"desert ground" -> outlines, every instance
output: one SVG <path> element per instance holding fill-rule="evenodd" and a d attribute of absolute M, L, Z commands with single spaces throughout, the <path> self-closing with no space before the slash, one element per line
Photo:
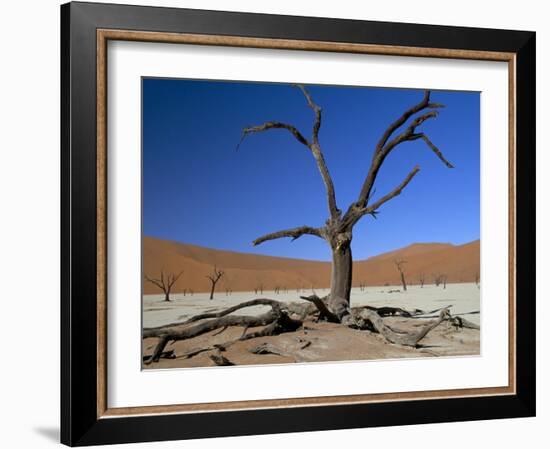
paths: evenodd
<path fill-rule="evenodd" d="M 478 355 L 480 351 L 480 329 L 460 328 L 445 320 L 425 336 L 415 348 L 389 343 L 379 334 L 321 321 L 307 320 L 300 329 L 275 336 L 261 337 L 234 343 L 223 352 L 223 356 L 234 365 L 277 363 L 291 363 L 408 358 L 422 357 Z M 449 305 L 451 314 L 465 319 L 475 327 L 480 325 L 480 290 L 475 282 L 464 283 L 449 283 L 445 287 L 426 283 L 422 289 L 419 285 L 410 285 L 406 292 L 398 285 L 371 286 L 362 289 L 353 287 L 351 298 L 351 307 L 367 306 L 380 307 L 390 306 L 410 311 L 421 310 L 425 312 L 414 319 L 397 316 L 384 317 L 384 323 L 396 331 L 412 331 L 425 325 L 437 318 L 437 311 Z M 321 297 L 328 294 L 328 289 L 289 290 L 284 292 L 266 291 L 260 292 L 217 291 L 213 300 L 209 300 L 209 293 L 176 293 L 171 295 L 171 302 L 165 302 L 163 294 L 148 294 L 143 296 L 143 328 L 147 329 L 184 321 L 195 315 L 207 312 L 218 312 L 236 304 L 256 298 L 269 298 L 286 303 L 305 303 L 298 297 L 315 294 Z M 170 358 L 162 358 L 158 361 L 142 367 L 149 369 L 199 367 L 215 366 L 208 351 L 195 353 L 199 349 L 236 340 L 244 333 L 241 327 L 230 327 L 222 331 L 218 330 L 193 338 L 168 344 L 166 350 L 173 351 Z M 143 358 L 150 356 L 156 344 L 157 338 L 147 338 L 143 340 Z M 242 315 L 259 315 L 269 309 L 265 306 L 252 306 L 235 313 Z M 245 331 L 254 332 L 254 328 Z"/>

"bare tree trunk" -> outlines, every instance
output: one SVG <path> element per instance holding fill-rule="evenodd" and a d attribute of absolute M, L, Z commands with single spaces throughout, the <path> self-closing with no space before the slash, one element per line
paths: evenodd
<path fill-rule="evenodd" d="M 165 291 L 165 297 L 164 301 L 166 302 L 170 302 L 170 298 L 169 297 L 170 293 L 169 291 Z"/>
<path fill-rule="evenodd" d="M 210 280 L 211 284 L 210 300 L 213 300 L 214 297 L 214 293 L 216 285 L 220 279 L 224 276 L 225 272 L 218 270 L 216 266 L 214 266 L 212 275 L 207 275 L 206 277 Z"/>
<path fill-rule="evenodd" d="M 332 252 L 332 268 L 331 285 L 330 298 L 343 298 L 349 305 L 352 280 L 352 252 L 349 243 L 336 248 Z"/>
<path fill-rule="evenodd" d="M 403 260 L 394 260 L 394 263 L 400 275 L 400 277 L 404 292 L 405 291 L 407 291 L 407 286 L 403 268 L 403 265 L 407 263 L 407 261 Z"/>
<path fill-rule="evenodd" d="M 400 272 L 401 281 L 403 288 L 404 292 L 405 291 L 407 290 L 407 286 L 404 274 L 403 272 Z"/>

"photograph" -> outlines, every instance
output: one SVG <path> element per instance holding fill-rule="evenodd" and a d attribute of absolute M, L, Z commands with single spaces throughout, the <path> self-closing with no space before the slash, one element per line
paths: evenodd
<path fill-rule="evenodd" d="M 142 369 L 159 369 L 445 357 L 480 356 L 480 92 L 380 87 L 143 77 L 141 86 L 142 168 Z"/>

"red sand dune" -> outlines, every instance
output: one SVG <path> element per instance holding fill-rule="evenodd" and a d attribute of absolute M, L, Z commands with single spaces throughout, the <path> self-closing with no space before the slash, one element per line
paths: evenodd
<path fill-rule="evenodd" d="M 291 289 L 299 288 L 304 289 L 328 287 L 330 278 L 330 263 L 268 256 L 219 250 L 148 237 L 143 240 L 144 273 L 151 277 L 158 277 L 162 268 L 165 273 L 176 273 L 183 270 L 183 274 L 173 288 L 172 293 L 181 292 L 185 289 L 197 292 L 209 291 L 210 283 L 206 276 L 211 273 L 214 265 L 226 273 L 217 286 L 218 292 L 229 288 L 234 291 L 251 291 L 262 285 L 264 290 L 271 290 L 277 287 Z M 474 282 L 479 272 L 480 260 L 480 240 L 457 246 L 443 243 L 416 243 L 403 248 L 366 259 L 354 262 L 353 285 L 358 286 L 362 283 L 369 285 L 399 285 L 399 276 L 393 261 L 399 259 L 406 260 L 405 271 L 408 283 L 418 285 L 420 276 L 423 272 L 426 284 L 433 283 L 434 275 L 439 273 L 447 275 L 447 282 Z M 160 293 L 158 287 L 144 281 L 144 294 Z"/>

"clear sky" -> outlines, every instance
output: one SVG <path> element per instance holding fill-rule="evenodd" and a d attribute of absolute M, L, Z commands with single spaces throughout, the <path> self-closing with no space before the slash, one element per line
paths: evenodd
<path fill-rule="evenodd" d="M 314 236 L 304 236 L 297 240 L 279 239 L 253 247 L 251 241 L 267 233 L 303 225 L 322 226 L 328 216 L 324 186 L 311 153 L 285 130 L 275 130 L 249 135 L 236 152 L 243 127 L 274 120 L 295 124 L 308 139 L 313 121 L 313 113 L 299 89 L 286 84 L 156 79 L 145 78 L 143 85 L 143 235 L 220 249 L 308 259 L 330 260 L 330 249 L 324 241 Z M 421 170 L 401 194 L 381 207 L 377 219 L 366 216 L 355 226 L 352 247 L 355 261 L 417 242 L 446 242 L 462 244 L 479 238 L 480 120 L 479 92 L 433 91 L 431 100 L 447 105 L 437 118 L 427 121 L 420 127 L 456 168 L 447 169 L 421 140 L 403 143 L 388 157 L 378 175 L 374 200 L 392 190 L 418 164 Z M 387 126 L 408 108 L 422 99 L 423 91 L 415 90 L 311 85 L 307 88 L 315 101 L 323 110 L 323 121 L 319 136 L 322 149 L 335 185 L 338 207 L 345 211 L 350 203 L 356 200 L 369 167 L 375 145 Z"/>

